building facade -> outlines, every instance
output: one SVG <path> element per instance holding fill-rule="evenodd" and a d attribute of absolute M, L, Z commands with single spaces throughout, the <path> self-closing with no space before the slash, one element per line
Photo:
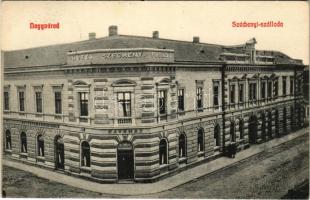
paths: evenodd
<path fill-rule="evenodd" d="M 151 182 L 190 167 L 225 155 L 230 144 L 235 143 L 238 151 L 281 136 L 303 127 L 304 123 L 302 86 L 304 65 L 301 60 L 293 59 L 281 52 L 256 50 L 254 38 L 241 45 L 227 46 L 201 43 L 198 37 L 194 37 L 192 42 L 161 39 L 157 31 L 150 37 L 119 35 L 116 26 L 109 26 L 109 36 L 97 39 L 95 33 L 89 33 L 89 40 L 67 44 L 56 45 L 13 51 L 4 52 L 4 154 L 9 158 L 101 182 L 114 182 L 131 180 L 137 182 Z"/>

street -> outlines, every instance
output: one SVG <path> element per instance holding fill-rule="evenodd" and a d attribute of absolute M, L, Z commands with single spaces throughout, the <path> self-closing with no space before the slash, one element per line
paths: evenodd
<path fill-rule="evenodd" d="M 307 134 L 302 136 L 281 145 L 268 150 L 268 151 L 238 163 L 231 167 L 222 170 L 214 174 L 205 176 L 167 191 L 155 194 L 135 196 L 122 196 L 103 194 L 88 191 L 76 188 L 37 177 L 30 173 L 4 166 L 3 175 L 3 187 L 7 197 L 38 197 L 45 198 L 50 197 L 93 198 L 164 198 L 280 198 L 286 195 L 289 189 L 291 189 L 302 182 L 309 179 L 309 136 Z"/>

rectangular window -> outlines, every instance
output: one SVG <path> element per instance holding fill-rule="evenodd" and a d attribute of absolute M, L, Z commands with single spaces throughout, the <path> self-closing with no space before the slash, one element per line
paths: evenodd
<path fill-rule="evenodd" d="M 268 86 L 267 90 L 268 98 L 271 98 L 272 96 L 272 82 L 270 81 L 268 81 Z"/>
<path fill-rule="evenodd" d="M 203 100 L 202 102 L 203 98 L 202 100 L 203 96 L 202 87 L 197 87 L 196 90 L 196 96 L 197 104 L 197 108 L 199 111 L 203 111 Z"/>
<path fill-rule="evenodd" d="M 278 95 L 278 80 L 275 80 L 274 83 L 274 96 L 277 97 Z"/>
<path fill-rule="evenodd" d="M 294 78 L 292 77 L 290 77 L 290 94 L 293 95 L 294 87 Z"/>
<path fill-rule="evenodd" d="M 235 85 L 230 85 L 229 89 L 230 91 L 230 103 L 233 104 L 235 103 Z"/>
<path fill-rule="evenodd" d="M 239 103 L 245 102 L 244 101 L 244 84 L 239 84 Z"/>
<path fill-rule="evenodd" d="M 84 92 L 80 92 L 79 94 L 80 106 L 80 116 L 88 116 L 88 93 Z"/>
<path fill-rule="evenodd" d="M 166 104 L 167 102 L 166 95 L 167 97 L 166 92 L 165 90 L 160 90 L 159 93 L 159 98 L 158 96 L 159 104 L 159 113 L 162 114 L 166 114 Z"/>
<path fill-rule="evenodd" d="M 118 95 L 118 101 L 119 113 L 119 117 L 131 117 L 131 93 L 129 92 L 119 92 Z"/>
<path fill-rule="evenodd" d="M 35 92 L 36 106 L 36 112 L 38 113 L 42 113 L 42 92 Z"/>
<path fill-rule="evenodd" d="M 57 114 L 61 114 L 62 112 L 62 101 L 61 92 L 57 92 L 53 93 L 55 94 L 55 113 Z"/>
<path fill-rule="evenodd" d="M 9 92 L 4 92 L 4 110 L 9 110 Z"/>
<path fill-rule="evenodd" d="M 184 111 L 184 89 L 179 89 L 178 92 L 178 110 L 180 111 Z"/>
<path fill-rule="evenodd" d="M 219 82 L 217 81 L 218 82 L 213 82 L 213 105 L 214 107 L 218 107 L 219 105 Z"/>
<path fill-rule="evenodd" d="M 286 78 L 284 75 L 282 78 L 282 89 L 283 95 L 286 95 Z"/>
<path fill-rule="evenodd" d="M 256 83 L 250 83 L 249 86 L 249 100 L 252 101 L 252 100 L 256 100 Z"/>
<path fill-rule="evenodd" d="M 24 100 L 25 96 L 24 98 L 24 92 L 20 91 L 22 92 L 19 92 L 19 111 L 25 111 L 25 103 L 24 105 L 25 101 L 24 103 L 25 99 Z"/>
<path fill-rule="evenodd" d="M 266 82 L 261 82 L 261 99 L 265 99 L 266 97 Z"/>

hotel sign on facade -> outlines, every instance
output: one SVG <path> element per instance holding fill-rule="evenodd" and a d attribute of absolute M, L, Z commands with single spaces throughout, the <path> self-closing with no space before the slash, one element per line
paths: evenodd
<path fill-rule="evenodd" d="M 133 49 L 112 49 L 106 50 L 106 49 L 90 51 L 84 51 L 74 52 L 68 53 L 67 60 L 67 65 L 82 65 L 99 64 L 103 64 L 134 63 L 170 63 L 174 62 L 174 50 L 161 49 L 139 48 Z"/>

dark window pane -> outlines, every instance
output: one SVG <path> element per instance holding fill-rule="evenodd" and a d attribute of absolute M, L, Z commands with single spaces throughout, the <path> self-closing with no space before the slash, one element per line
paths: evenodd
<path fill-rule="evenodd" d="M 4 110 L 9 110 L 9 92 L 4 92 Z"/>
<path fill-rule="evenodd" d="M 25 111 L 24 102 L 24 92 L 19 92 L 19 110 L 21 111 Z"/>
<path fill-rule="evenodd" d="M 38 113 L 42 113 L 42 93 L 41 92 L 37 92 L 35 93 L 36 101 L 36 108 Z"/>
<path fill-rule="evenodd" d="M 179 89 L 178 92 L 178 107 L 179 111 L 184 111 L 184 89 Z"/>
<path fill-rule="evenodd" d="M 88 116 L 88 93 L 82 92 L 83 93 L 79 93 L 80 97 L 80 116 Z"/>
<path fill-rule="evenodd" d="M 129 92 L 122 92 L 118 93 L 118 99 L 119 113 L 120 117 L 131 117 L 131 93 Z"/>
<path fill-rule="evenodd" d="M 55 92 L 55 113 L 57 114 L 61 114 L 62 112 L 62 101 L 61 92 Z"/>
<path fill-rule="evenodd" d="M 159 90 L 159 113 L 162 114 L 166 114 L 166 100 L 167 102 L 166 96 L 166 92 L 165 90 L 161 90 L 160 92 Z"/>

